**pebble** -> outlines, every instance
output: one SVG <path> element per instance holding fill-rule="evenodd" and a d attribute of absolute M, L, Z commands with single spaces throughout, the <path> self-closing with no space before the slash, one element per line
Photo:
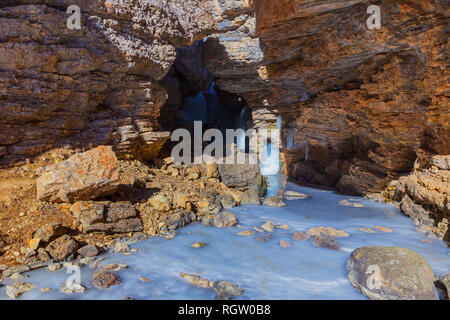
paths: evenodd
<path fill-rule="evenodd" d="M 292 245 L 288 242 L 283 240 L 280 241 L 280 246 L 284 248 L 287 248 L 291 246 Z"/>
<path fill-rule="evenodd" d="M 150 279 L 147 277 L 139 277 L 139 280 L 145 283 L 150 282 Z"/>
<path fill-rule="evenodd" d="M 375 226 L 374 228 L 381 231 L 391 233 L 393 232 L 393 230 L 389 228 L 380 226 Z"/>
<path fill-rule="evenodd" d="M 252 230 L 246 230 L 239 232 L 238 235 L 243 236 L 251 236 L 255 234 L 256 232 Z"/>
<path fill-rule="evenodd" d="M 205 247 L 206 245 L 206 243 L 201 241 L 191 244 L 191 247 L 194 248 L 198 248 Z"/>
<path fill-rule="evenodd" d="M 261 228 L 267 232 L 273 232 L 274 230 L 274 225 L 271 221 L 267 221 L 265 224 L 261 225 Z"/>
<path fill-rule="evenodd" d="M 376 231 L 370 228 L 359 228 L 359 230 L 364 232 L 367 233 L 376 233 Z"/>

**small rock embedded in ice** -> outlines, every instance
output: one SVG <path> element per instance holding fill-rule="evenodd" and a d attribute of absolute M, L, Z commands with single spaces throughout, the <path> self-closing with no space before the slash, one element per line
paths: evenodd
<path fill-rule="evenodd" d="M 306 240 L 311 238 L 311 236 L 304 232 L 296 232 L 291 238 L 294 240 L 299 241 Z"/>
<path fill-rule="evenodd" d="M 255 234 L 255 231 L 251 230 L 246 230 L 239 232 L 238 235 L 243 236 L 251 236 Z"/>
<path fill-rule="evenodd" d="M 193 248 L 198 248 L 205 247 L 206 245 L 206 243 L 201 241 L 194 243 L 190 246 Z"/>
<path fill-rule="evenodd" d="M 376 231 L 370 228 L 365 228 L 361 227 L 363 228 L 359 228 L 359 230 L 364 232 L 367 233 L 376 233 Z"/>
<path fill-rule="evenodd" d="M 289 191 L 289 190 L 284 192 L 284 198 L 287 200 L 297 200 L 311 198 L 310 196 L 305 194 L 294 191 Z"/>
<path fill-rule="evenodd" d="M 276 196 L 270 196 L 265 199 L 264 198 L 263 205 L 265 206 L 278 208 L 285 207 L 286 205 L 282 200 L 282 199 Z"/>
<path fill-rule="evenodd" d="M 393 230 L 389 228 L 380 226 L 375 226 L 374 228 L 381 231 L 391 233 L 393 232 Z"/>
<path fill-rule="evenodd" d="M 48 271 L 56 271 L 62 268 L 60 267 L 63 266 L 59 263 L 53 263 L 51 264 L 47 267 Z"/>
<path fill-rule="evenodd" d="M 287 248 L 291 246 L 292 245 L 288 242 L 283 240 L 280 241 L 280 246 L 284 248 Z"/>
<path fill-rule="evenodd" d="M 118 271 L 124 270 L 128 268 L 128 265 L 124 264 L 114 263 L 113 264 L 109 264 L 103 265 L 99 268 L 99 271 L 105 272 L 109 272 Z"/>
<path fill-rule="evenodd" d="M 213 282 L 196 275 L 188 274 L 181 272 L 179 276 L 185 279 L 192 284 L 196 286 L 201 287 L 207 288 L 212 287 L 213 283 Z"/>
<path fill-rule="evenodd" d="M 338 244 L 336 242 L 334 238 L 326 235 L 322 235 L 318 236 L 314 236 L 312 243 L 313 241 L 313 243 L 316 247 L 325 248 L 333 250 L 339 250 L 340 248 Z"/>
<path fill-rule="evenodd" d="M 23 294 L 33 289 L 34 287 L 35 286 L 31 283 L 21 282 L 15 282 L 14 284 L 6 286 L 6 294 L 11 298 L 16 299 L 20 297 Z"/>
<path fill-rule="evenodd" d="M 52 289 L 47 287 L 43 287 L 42 289 L 41 287 L 41 292 L 45 293 L 51 291 Z"/>
<path fill-rule="evenodd" d="M 274 230 L 274 226 L 272 222 L 271 221 L 267 221 L 265 224 L 261 225 L 261 228 L 267 232 L 273 232 Z"/>
<path fill-rule="evenodd" d="M 324 235 L 332 237 L 347 237 L 350 235 L 349 234 L 342 230 L 335 229 L 331 227 L 315 227 L 317 228 L 312 228 L 306 231 L 307 235 L 315 236 Z"/>
<path fill-rule="evenodd" d="M 150 279 L 147 277 L 139 277 L 139 280 L 145 283 L 150 282 Z"/>
<path fill-rule="evenodd" d="M 121 284 L 121 280 L 119 276 L 111 272 L 99 271 L 98 271 L 93 274 L 92 279 L 92 283 L 96 288 L 101 289 L 107 289 L 113 286 L 116 286 Z"/>
<path fill-rule="evenodd" d="M 287 224 L 283 224 L 281 225 L 277 225 L 276 228 L 285 230 L 289 230 L 289 226 Z"/>

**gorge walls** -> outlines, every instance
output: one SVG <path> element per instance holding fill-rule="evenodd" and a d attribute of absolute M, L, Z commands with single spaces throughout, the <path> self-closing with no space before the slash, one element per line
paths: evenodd
<path fill-rule="evenodd" d="M 212 80 L 204 69 L 205 65 L 221 90 L 242 96 L 252 110 L 254 126 L 275 126 L 278 114 L 282 119 L 282 137 L 285 148 L 281 150 L 285 170 L 292 178 L 324 185 L 337 185 L 340 190 L 361 194 L 382 191 L 390 181 L 410 173 L 419 154 L 444 155 L 450 153 L 448 59 L 449 1 L 389 0 L 314 1 L 308 0 L 106 0 L 87 1 L 65 0 L 8 0 L 0 6 L 0 163 L 7 166 L 59 146 L 67 146 L 85 149 L 92 145 L 112 144 L 121 157 L 155 158 L 170 135 L 170 121 L 182 102 L 181 75 L 193 84 L 190 90 L 205 90 Z M 82 30 L 69 30 L 66 25 L 68 5 L 79 5 L 82 12 Z M 380 30 L 369 30 L 366 24 L 368 5 L 380 5 L 382 16 Z M 175 63 L 177 48 L 194 64 Z M 201 39 L 201 49 L 194 47 L 186 52 L 179 49 L 193 44 Z"/>

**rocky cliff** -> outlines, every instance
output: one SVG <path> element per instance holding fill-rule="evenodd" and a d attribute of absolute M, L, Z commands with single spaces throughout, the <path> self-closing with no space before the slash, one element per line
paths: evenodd
<path fill-rule="evenodd" d="M 183 82 L 192 81 L 194 90 L 204 89 L 212 80 L 203 65 L 213 74 L 221 90 L 241 95 L 252 109 L 254 125 L 270 126 L 280 114 L 283 120 L 282 134 L 284 145 L 282 155 L 286 173 L 299 180 L 328 185 L 337 185 L 341 190 L 361 194 L 382 190 L 390 181 L 411 172 L 418 153 L 446 155 L 450 153 L 448 58 L 449 9 L 447 1 L 391 0 L 312 1 L 308 0 L 148 0 L 97 0 L 93 1 L 65 0 L 9 0 L 0 4 L 0 127 L 0 160 L 2 164 L 33 157 L 56 146 L 87 147 L 104 144 L 114 145 L 120 155 L 150 159 L 156 157 L 162 145 L 169 138 L 170 120 L 181 103 Z M 66 8 L 72 4 L 80 5 L 82 13 L 82 30 L 68 30 Z M 379 5 L 382 13 L 380 30 L 369 30 L 366 24 L 368 5 Z M 179 49 L 203 38 L 202 44 L 185 51 Z M 186 57 L 191 63 L 175 62 L 178 47 L 178 57 Z"/>

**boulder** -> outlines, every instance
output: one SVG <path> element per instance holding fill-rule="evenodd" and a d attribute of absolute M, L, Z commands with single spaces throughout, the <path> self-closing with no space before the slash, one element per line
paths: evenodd
<path fill-rule="evenodd" d="M 118 161 L 111 147 L 101 146 L 83 153 L 78 153 L 66 160 L 44 168 L 37 180 L 37 199 L 52 202 L 68 202 L 72 203 L 81 200 L 89 200 L 114 193 L 117 189 L 118 175 Z"/>
<path fill-rule="evenodd" d="M 72 260 L 75 256 L 76 252 L 78 248 L 78 243 L 74 240 L 68 235 L 63 235 L 57 239 L 49 243 L 50 244 L 46 247 L 46 251 L 50 254 L 53 259 L 58 261 L 61 260 Z"/>
<path fill-rule="evenodd" d="M 255 191 L 260 198 L 265 195 L 267 191 L 267 183 L 266 178 L 262 176 L 259 166 L 256 164 L 220 164 L 219 167 L 219 171 L 222 181 L 226 186 L 231 188 L 235 188 L 241 191 L 251 190 L 250 189 Z"/>
<path fill-rule="evenodd" d="M 223 211 L 214 216 L 213 222 L 215 227 L 220 228 L 232 227 L 238 223 L 238 221 L 235 216 L 235 215 L 229 212 Z"/>
<path fill-rule="evenodd" d="M 253 189 L 248 189 L 241 194 L 240 199 L 241 200 L 240 203 L 242 205 L 259 205 L 261 204 L 259 196 L 255 190 Z"/>
<path fill-rule="evenodd" d="M 276 196 L 271 196 L 264 199 L 263 204 L 264 206 L 280 208 L 281 207 L 285 207 L 286 205 L 282 200 L 282 199 Z"/>
<path fill-rule="evenodd" d="M 347 262 L 348 278 L 351 284 L 368 298 L 378 300 L 435 300 L 439 298 L 434 284 L 434 274 L 429 264 L 422 256 L 415 252 L 406 248 L 373 246 L 375 247 L 362 247 L 352 252 Z"/>

